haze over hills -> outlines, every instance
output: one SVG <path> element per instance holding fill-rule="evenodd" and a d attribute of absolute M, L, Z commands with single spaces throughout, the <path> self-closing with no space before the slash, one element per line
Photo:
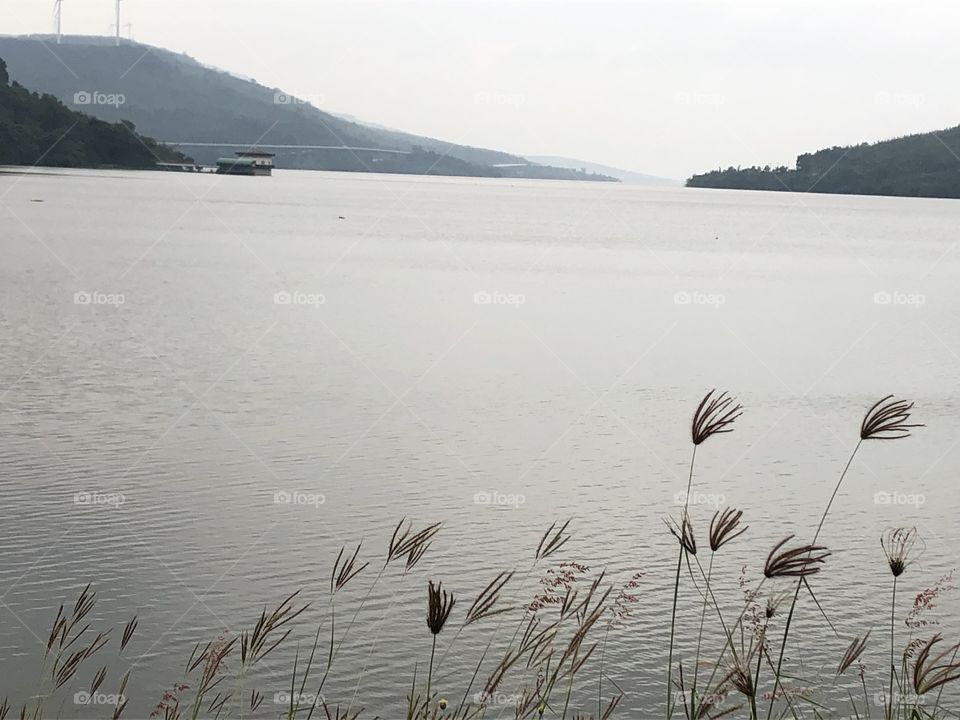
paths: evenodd
<path fill-rule="evenodd" d="M 362 148 L 367 150 L 277 150 L 276 166 L 290 168 L 476 176 L 615 181 L 610 176 L 529 162 L 518 155 L 461 145 L 350 121 L 325 111 L 282 91 L 203 64 L 186 55 L 127 41 L 116 47 L 111 38 L 66 36 L 60 46 L 52 36 L 0 36 L 0 54 L 7 62 L 11 79 L 30 89 L 54 95 L 70 107 L 111 122 L 132 121 L 140 131 L 165 142 L 238 143 L 235 148 L 185 147 L 184 151 L 203 163 L 213 163 L 217 158 L 249 145 L 302 145 Z"/>
<path fill-rule="evenodd" d="M 526 155 L 527 159 L 535 163 L 565 168 L 576 169 L 610 176 L 616 178 L 624 183 L 651 186 L 676 187 L 684 185 L 682 180 L 649 175 L 606 165 L 559 156 L 544 156 Z"/>
<path fill-rule="evenodd" d="M 894 139 L 845 147 L 835 147 L 798 155 L 795 167 L 758 167 L 720 169 L 688 178 L 686 185 L 691 187 L 895 196 L 960 198 L 960 126 L 939 131 L 916 134 Z"/>

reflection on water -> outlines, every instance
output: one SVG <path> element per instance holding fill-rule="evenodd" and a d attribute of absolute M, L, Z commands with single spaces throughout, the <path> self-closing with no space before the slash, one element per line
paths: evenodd
<path fill-rule="evenodd" d="M 729 388 L 746 407 L 733 433 L 709 439 L 697 453 L 692 515 L 701 546 L 716 506 L 740 507 L 751 529 L 715 558 L 716 597 L 728 615 L 741 603 L 740 575 L 755 587 L 770 546 L 787 534 L 809 537 L 856 439 L 863 410 L 889 391 L 915 400 L 923 429 L 908 441 L 867 444 L 857 456 L 821 538 L 834 553 L 814 586 L 837 635 L 804 595 L 789 658 L 829 680 L 851 636 L 888 622 L 890 580 L 878 538 L 889 525 L 917 525 L 927 549 L 898 585 L 905 617 L 914 595 L 957 564 L 957 394 L 960 354 L 955 236 L 960 206 L 951 201 L 647 189 L 605 185 L 278 172 L 272 179 L 68 171 L 54 176 L 1 176 L 0 417 L 3 504 L 0 620 L 3 666 L 0 695 L 37 687 L 43 648 L 55 610 L 91 581 L 99 595 L 93 618 L 119 635 L 133 612 L 140 626 L 124 657 L 133 662 L 128 717 L 143 717 L 181 676 L 193 644 L 251 627 L 262 609 L 300 588 L 309 607 L 294 631 L 303 651 L 329 613 L 329 574 L 340 546 L 359 543 L 371 565 L 337 599 L 338 624 L 369 591 L 397 520 L 444 521 L 444 529 L 412 573 L 391 566 L 374 588 L 323 692 L 329 700 L 387 714 L 401 712 L 415 663 L 427 665 L 431 638 L 425 622 L 428 578 L 457 593 L 459 614 L 501 569 L 518 570 L 505 595 L 518 606 L 531 601 L 548 566 L 532 564 L 541 533 L 557 518 L 574 517 L 564 555 L 620 586 L 642 572 L 630 616 L 607 636 L 603 673 L 626 691 L 621 709 L 633 718 L 662 708 L 675 546 L 662 518 L 679 510 L 690 460 L 689 417 L 707 388 Z M 464 629 L 438 668 L 434 687 L 450 698 L 462 695 L 496 620 Z M 272 656 L 257 680 L 266 717 L 282 711 L 274 695 L 288 691 L 294 648 Z M 702 600 L 686 575 L 677 654 L 689 670 Z M 957 637 L 958 602 L 947 594 L 936 611 L 948 638 Z M 865 662 L 879 691 L 885 652 L 880 641 L 868 647 Z M 596 665 L 586 673 L 578 710 L 595 712 Z M 516 615 L 497 630 L 493 655 L 516 630 Z M 99 717 L 96 707 L 76 706 L 63 716 Z M 497 711 L 512 717 L 509 681 Z M 723 636 L 709 624 L 712 658 Z M 126 665 L 111 665 L 110 689 Z"/>

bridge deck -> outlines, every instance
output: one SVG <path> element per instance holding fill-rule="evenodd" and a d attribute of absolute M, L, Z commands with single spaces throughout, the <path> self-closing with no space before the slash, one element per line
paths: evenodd
<path fill-rule="evenodd" d="M 340 146 L 275 144 L 223 143 L 188 142 L 162 141 L 167 145 L 181 147 L 239 148 L 246 149 L 256 148 L 261 149 L 319 150 L 331 150 L 361 152 L 370 152 L 403 155 L 410 155 L 410 151 L 382 148 Z"/>

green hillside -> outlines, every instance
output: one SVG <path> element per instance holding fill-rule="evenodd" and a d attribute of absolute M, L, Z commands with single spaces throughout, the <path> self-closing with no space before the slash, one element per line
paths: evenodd
<path fill-rule="evenodd" d="M 36 94 L 14 82 L 10 84 L 6 63 L 0 58 L 0 165 L 29 165 L 87 167 L 152 168 L 158 160 L 182 162 L 188 158 L 157 143 L 152 139 L 138 135 L 131 123 L 109 123 L 71 110 L 53 96 Z"/>
<path fill-rule="evenodd" d="M 686 182 L 689 187 L 875 195 L 960 198 L 960 126 L 940 131 L 918 134 L 880 142 L 846 147 L 835 147 L 797 156 L 796 167 L 757 167 L 720 169 L 692 177 Z"/>
<path fill-rule="evenodd" d="M 411 155 L 389 155 L 384 153 L 313 150 L 278 150 L 276 161 L 277 167 L 353 171 L 399 172 L 498 177 L 529 177 L 595 180 L 613 180 L 605 176 L 534 164 L 512 154 L 461 145 L 355 123 L 323 111 L 283 92 L 202 64 L 187 56 L 127 41 L 118 46 L 106 38 L 66 37 L 60 46 L 49 36 L 11 37 L 0 37 L 0 56 L 7 58 L 11 77 L 26 86 L 54 95 L 69 104 L 90 99 L 95 92 L 123 97 L 123 103 L 91 103 L 74 106 L 107 121 L 129 120 L 147 134 L 170 142 L 239 143 L 237 150 L 248 144 L 344 146 L 403 150 Z M 198 162 L 211 163 L 235 148 L 188 148 Z"/>

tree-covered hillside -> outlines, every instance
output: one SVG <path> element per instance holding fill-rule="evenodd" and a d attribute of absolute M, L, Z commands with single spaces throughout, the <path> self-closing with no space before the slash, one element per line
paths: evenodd
<path fill-rule="evenodd" d="M 240 143 L 230 148 L 188 147 L 188 151 L 200 162 L 211 164 L 219 157 L 251 145 L 310 145 L 402 150 L 411 155 L 336 150 L 277 150 L 276 167 L 289 168 L 500 177 L 554 178 L 576 180 L 614 180 L 605 176 L 535 164 L 513 154 L 461 145 L 356 123 L 318 109 L 311 102 L 321 103 L 319 99 L 294 97 L 277 88 L 271 88 L 202 64 L 186 55 L 127 41 L 118 46 L 103 38 L 67 37 L 59 45 L 49 36 L 25 37 L 0 37 L 0 55 L 8 60 L 11 77 L 26 86 L 55 95 L 70 105 L 80 92 L 82 100 L 95 93 L 124 96 L 122 104 L 92 102 L 76 108 L 110 122 L 128 120 L 149 135 L 168 142 Z"/>
<path fill-rule="evenodd" d="M 0 58 L 0 165 L 35 165 L 73 167 L 102 167 L 151 168 L 159 159 L 181 162 L 188 158 L 156 143 L 153 139 L 137 135 L 133 124 L 112 124 L 71 110 L 53 96 L 33 93 L 16 83 L 10 83 L 5 62 Z"/>
<path fill-rule="evenodd" d="M 801 155 L 797 159 L 795 168 L 779 167 L 726 168 L 691 177 L 686 184 L 691 187 L 877 195 L 960 198 L 960 126 L 945 130 L 908 136 L 876 143 L 845 147 L 835 147 Z"/>

